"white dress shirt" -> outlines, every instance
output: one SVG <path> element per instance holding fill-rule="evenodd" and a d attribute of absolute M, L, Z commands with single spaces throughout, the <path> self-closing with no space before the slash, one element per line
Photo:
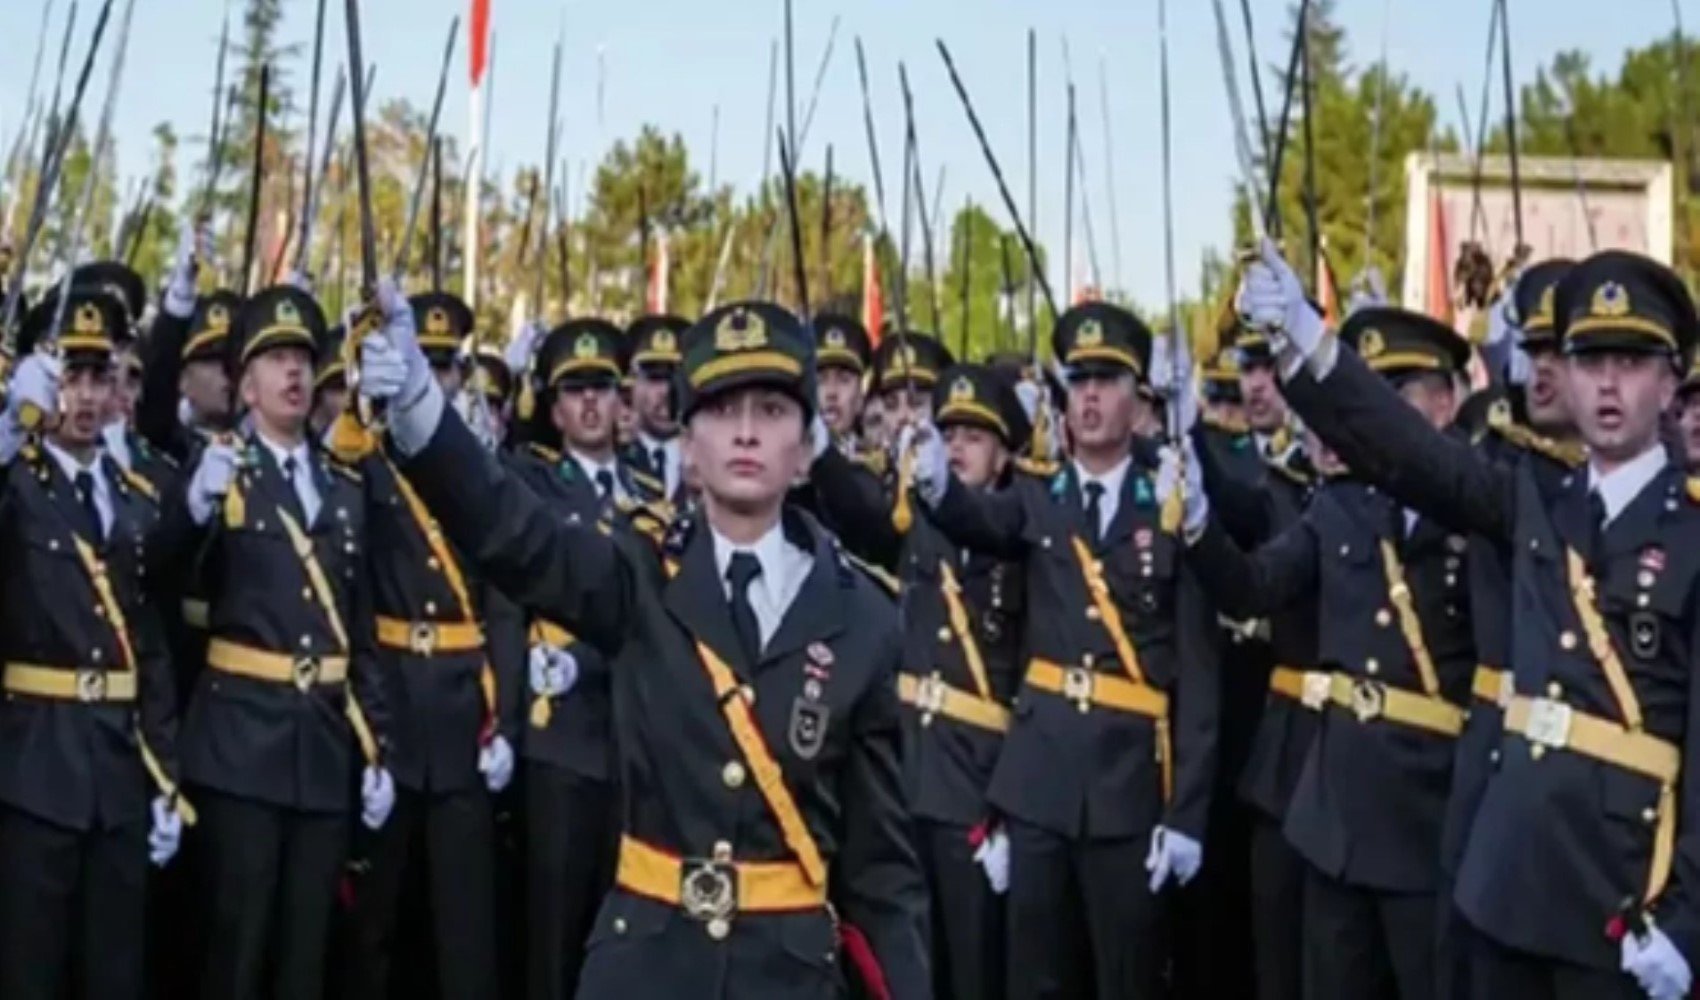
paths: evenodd
<path fill-rule="evenodd" d="M 1607 525 L 1614 520 L 1640 493 L 1668 463 L 1668 454 L 1663 443 L 1656 443 L 1643 453 L 1609 473 L 1602 475 L 1594 465 L 1589 466 L 1589 490 L 1599 494 L 1604 505 Z"/>
<path fill-rule="evenodd" d="M 263 433 L 256 433 L 255 437 L 266 447 L 276 462 L 280 476 L 286 475 L 286 463 L 293 459 L 294 463 L 293 486 L 306 520 L 301 526 L 304 530 L 313 523 L 321 506 L 321 499 L 312 472 L 310 452 L 305 441 L 289 449 L 271 442 Z"/>
<path fill-rule="evenodd" d="M 1082 508 L 1091 501 L 1087 484 L 1096 483 L 1103 487 L 1103 493 L 1100 499 L 1098 534 L 1101 537 L 1106 534 L 1119 506 L 1119 501 L 1132 461 L 1131 456 L 1127 456 L 1108 471 L 1099 475 L 1090 474 L 1077 460 L 1074 464 L 1076 476 L 1080 485 Z"/>
<path fill-rule="evenodd" d="M 577 464 L 600 495 L 601 487 L 597 477 L 606 472 L 611 479 L 613 492 L 612 499 L 621 500 L 630 500 L 615 461 L 611 458 L 603 462 L 599 462 L 580 452 L 569 448 L 568 453 Z"/>
<path fill-rule="evenodd" d="M 85 466 L 67 451 L 44 439 L 43 444 L 73 486 L 78 473 L 87 472 L 92 474 L 94 503 L 100 519 L 102 536 L 110 535 L 115 517 L 112 496 L 112 488 L 98 459 Z"/>
<path fill-rule="evenodd" d="M 101 433 L 103 446 L 121 468 L 128 471 L 134 469 L 134 458 L 131 452 L 127 435 L 128 427 L 124 421 L 116 420 L 104 426 Z"/>
<path fill-rule="evenodd" d="M 750 582 L 747 595 L 758 624 L 763 648 L 772 639 L 790 606 L 798 594 L 812 567 L 812 556 L 786 539 L 778 522 L 753 545 L 737 545 L 711 529 L 717 571 L 727 598 L 731 599 L 731 586 L 725 577 L 734 553 L 743 552 L 754 554 L 761 566 L 762 573 Z"/>
<path fill-rule="evenodd" d="M 679 441 L 677 437 L 661 441 L 641 431 L 637 435 L 638 443 L 648 461 L 652 462 L 658 449 L 661 453 L 663 460 L 662 468 L 658 472 L 663 481 L 667 497 L 672 497 L 677 493 L 681 479 L 681 466 L 682 460 Z"/>

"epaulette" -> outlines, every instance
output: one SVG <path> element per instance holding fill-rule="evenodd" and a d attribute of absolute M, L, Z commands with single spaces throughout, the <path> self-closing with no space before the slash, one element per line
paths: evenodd
<path fill-rule="evenodd" d="M 1243 420 L 1228 420 L 1214 414 L 1207 413 L 1202 415 L 1200 419 L 1205 426 L 1231 435 L 1244 435 L 1250 433 L 1249 424 Z"/>
<path fill-rule="evenodd" d="M 900 596 L 901 585 L 897 578 L 882 568 L 868 562 L 852 554 L 839 545 L 835 545 L 842 570 L 858 570 L 894 599 Z"/>
<path fill-rule="evenodd" d="M 658 496 L 664 496 L 666 492 L 664 481 L 648 474 L 631 468 L 629 472 L 634 482 L 646 490 L 654 493 Z"/>
<path fill-rule="evenodd" d="M 1487 420 L 1488 427 L 1513 445 L 1542 455 L 1570 469 L 1580 468 L 1586 460 L 1586 452 L 1581 444 L 1574 442 L 1560 442 L 1536 432 L 1530 428 L 1516 422 L 1512 415 L 1509 403 L 1500 399 L 1490 407 Z"/>
<path fill-rule="evenodd" d="M 335 458 L 326 461 L 325 465 L 328 470 L 339 475 L 353 483 L 359 484 L 363 483 L 363 472 Z"/>
<path fill-rule="evenodd" d="M 525 447 L 532 455 L 552 466 L 561 460 L 561 453 L 536 442 L 530 442 Z"/>
<path fill-rule="evenodd" d="M 636 502 L 623 511 L 632 527 L 658 545 L 666 545 L 668 531 L 674 520 L 673 513 L 670 505 L 659 502 Z"/>
<path fill-rule="evenodd" d="M 146 438 L 138 435 L 135 439 L 137 452 L 150 461 L 155 461 L 163 463 L 169 468 L 176 469 L 180 467 L 179 463 L 176 458 L 153 447 Z"/>
<path fill-rule="evenodd" d="M 1266 467 L 1299 486 L 1307 486 L 1311 484 L 1311 479 L 1303 473 L 1290 467 L 1284 462 L 1265 456 L 1263 460 Z"/>
<path fill-rule="evenodd" d="M 154 484 L 145 477 L 132 469 L 114 463 L 117 467 L 122 478 L 129 488 L 140 494 L 156 504 L 159 500 L 158 491 Z"/>
<path fill-rule="evenodd" d="M 1014 465 L 1017 470 L 1028 475 L 1042 479 L 1049 479 L 1058 475 L 1061 470 L 1061 463 L 1055 460 L 1043 460 L 1025 456 L 1017 456 L 1014 460 Z"/>
<path fill-rule="evenodd" d="M 852 454 L 849 456 L 853 462 L 864 467 L 877 476 L 883 476 L 888 471 L 889 461 L 885 452 L 878 449 L 866 449 Z"/>

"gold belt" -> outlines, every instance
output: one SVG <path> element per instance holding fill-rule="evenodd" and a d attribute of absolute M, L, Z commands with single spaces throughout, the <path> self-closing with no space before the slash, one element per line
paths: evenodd
<path fill-rule="evenodd" d="M 7 662 L 4 666 L 4 690 L 10 694 L 20 694 L 45 699 L 91 703 L 133 703 L 137 696 L 137 677 L 132 671 L 106 671 L 89 668 L 65 668 L 18 662 Z"/>
<path fill-rule="evenodd" d="M 955 687 L 942 680 L 938 672 L 925 677 L 904 673 L 898 674 L 898 691 L 901 701 L 921 711 L 921 725 L 930 725 L 934 716 L 941 716 L 985 730 L 1001 733 L 1008 731 L 1010 711 L 1001 704 Z"/>
<path fill-rule="evenodd" d="M 1325 671 L 1305 671 L 1285 666 L 1275 666 L 1271 672 L 1269 687 L 1271 691 L 1298 702 L 1311 711 L 1319 711 L 1330 699 L 1332 676 Z"/>
<path fill-rule="evenodd" d="M 1390 721 L 1442 735 L 1456 737 L 1462 730 L 1464 710 L 1440 698 L 1403 690 L 1380 682 L 1335 672 L 1331 677 L 1329 696 L 1333 703 L 1350 711 L 1361 724 L 1384 718 Z"/>
<path fill-rule="evenodd" d="M 376 635 L 378 643 L 384 647 L 428 657 L 436 653 L 456 653 L 474 651 L 483 647 L 484 638 L 481 626 L 475 622 L 435 622 L 402 620 L 376 615 Z"/>
<path fill-rule="evenodd" d="M 219 671 L 256 680 L 293 685 L 304 691 L 318 685 L 331 685 L 343 683 L 347 677 L 349 662 L 347 656 L 296 656 L 257 649 L 219 638 L 212 638 L 208 644 L 207 657 L 208 665 Z"/>
<path fill-rule="evenodd" d="M 1076 703 L 1082 713 L 1088 712 L 1093 705 L 1146 716 L 1159 720 L 1167 718 L 1168 696 L 1162 691 L 1145 684 L 1138 684 L 1127 678 L 1097 671 L 1087 667 L 1065 667 L 1050 661 L 1035 658 L 1031 660 L 1025 678 L 1027 683 L 1036 689 L 1059 695 Z"/>
<path fill-rule="evenodd" d="M 1484 665 L 1478 665 L 1472 677 L 1472 694 L 1478 699 L 1505 708 L 1514 694 L 1512 673 L 1508 670 L 1498 669 Z"/>
<path fill-rule="evenodd" d="M 684 858 L 630 837 L 622 835 L 615 882 L 624 890 L 680 908 L 687 917 L 704 923 L 710 936 L 720 940 L 729 934 L 732 919 L 740 912 L 761 913 L 807 911 L 827 906 L 826 887 L 812 885 L 800 864 L 792 861 L 764 862 L 739 862 L 732 860 L 731 846 L 727 841 L 716 842 L 708 858 Z"/>

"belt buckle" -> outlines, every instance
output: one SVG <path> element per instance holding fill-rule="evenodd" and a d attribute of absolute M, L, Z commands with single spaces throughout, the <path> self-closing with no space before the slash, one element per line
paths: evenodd
<path fill-rule="evenodd" d="M 1386 690 L 1380 682 L 1365 680 L 1356 680 L 1352 689 L 1351 708 L 1360 723 L 1366 723 L 1381 717 L 1385 710 Z"/>
<path fill-rule="evenodd" d="M 1532 743 L 1550 748 L 1561 749 L 1566 747 L 1573 718 L 1573 709 L 1565 703 L 1545 698 L 1531 699 L 1528 720 L 1524 735 Z"/>
<path fill-rule="evenodd" d="M 1327 703 L 1331 694 L 1332 678 L 1328 673 L 1317 671 L 1308 671 L 1303 674 L 1300 702 L 1305 708 L 1314 711 L 1320 711 Z"/>
<path fill-rule="evenodd" d="M 438 629 L 436 624 L 431 622 L 415 622 L 410 625 L 408 641 L 409 650 L 414 654 L 427 657 L 432 655 L 438 643 Z"/>
<path fill-rule="evenodd" d="M 1065 698 L 1076 702 L 1084 713 L 1089 707 L 1092 700 L 1095 683 L 1094 671 L 1085 667 L 1072 667 L 1065 670 L 1063 687 Z"/>
<path fill-rule="evenodd" d="M 1500 673 L 1497 698 L 1497 704 L 1502 711 L 1507 708 L 1515 694 L 1515 678 L 1511 669 L 1507 667 Z"/>
<path fill-rule="evenodd" d="M 941 712 L 946 696 L 946 687 L 940 675 L 936 672 L 928 676 L 919 679 L 916 695 L 916 706 L 923 715 L 923 721 L 930 721 L 931 717 Z"/>
<path fill-rule="evenodd" d="M 718 854 L 712 859 L 684 859 L 681 866 L 679 899 L 681 909 L 687 917 L 707 925 L 708 934 L 717 940 L 724 938 L 729 931 L 731 920 L 738 910 L 738 884 L 736 866 L 727 858 Z"/>
<path fill-rule="evenodd" d="M 77 671 L 75 679 L 77 700 L 84 703 L 102 702 L 106 700 L 107 683 L 105 674 L 99 670 L 83 669 Z"/>
<path fill-rule="evenodd" d="M 292 670 L 294 684 L 301 692 L 305 693 L 311 690 L 317 682 L 320 672 L 320 662 L 318 656 L 302 656 L 294 660 Z"/>

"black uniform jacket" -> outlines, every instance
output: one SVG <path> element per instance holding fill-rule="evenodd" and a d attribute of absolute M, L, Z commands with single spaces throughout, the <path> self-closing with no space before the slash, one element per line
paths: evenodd
<path fill-rule="evenodd" d="M 154 788 L 145 770 L 140 739 L 144 739 L 170 778 L 175 779 L 175 693 L 159 617 L 146 585 L 145 534 L 155 515 L 150 501 L 132 486 L 112 459 L 101 458 L 111 490 L 113 522 L 103 541 L 94 539 L 71 482 L 45 449 L 28 446 L 4 471 L 0 504 L 0 661 L 109 678 L 133 671 L 138 694 L 135 702 L 80 702 L 6 693 L 0 704 L 0 803 L 54 824 L 82 831 L 147 821 Z M 75 542 L 86 542 L 104 570 L 122 614 L 134 660 L 127 663 L 118 633 Z"/>
<path fill-rule="evenodd" d="M 1158 823 L 1202 841 L 1206 826 L 1216 765 L 1220 638 L 1215 613 L 1185 561 L 1181 540 L 1162 531 L 1151 463 L 1136 455 L 1126 476 L 1114 519 L 1098 544 L 1087 542 L 1136 653 L 1145 682 L 1167 693 L 1172 747 L 1173 795 L 1165 804 L 1158 725 L 1150 716 L 1097 706 L 1083 714 L 1074 701 L 1023 684 L 990 790 L 991 804 L 1005 813 L 1063 835 L 1082 838 L 1142 838 Z M 953 478 L 930 518 L 954 542 L 984 554 L 1025 562 L 1028 653 L 1066 668 L 1085 667 L 1099 675 L 1128 676 L 1111 635 L 1094 604 L 1072 541 L 1090 539 L 1078 482 L 1071 466 L 1047 482 L 1023 475 L 1000 492 L 970 491 Z"/>
<path fill-rule="evenodd" d="M 934 676 L 959 691 L 980 696 L 979 683 L 969 663 L 964 641 L 952 620 L 946 593 L 945 566 L 954 580 L 968 635 L 982 663 L 990 700 L 1007 707 L 1020 684 L 1025 616 L 1025 575 L 1019 563 L 974 553 L 950 542 L 931 521 L 917 513 L 908 533 L 899 535 L 892 526 L 890 505 L 868 468 L 835 448 L 826 450 L 810 469 L 823 514 L 833 523 L 861 525 L 857 537 L 874 540 L 874 549 L 856 553 L 870 562 L 885 565 L 895 560 L 900 572 L 904 647 L 903 670 L 919 680 Z M 927 716 L 916 706 L 906 706 L 904 769 L 911 810 L 920 818 L 970 827 L 988 819 L 986 795 L 1004 737 L 998 732 L 943 715 Z"/>
<path fill-rule="evenodd" d="M 1517 695 L 1557 700 L 1577 711 L 1621 723 L 1623 717 L 1604 670 L 1589 648 L 1567 570 L 1567 548 L 1584 555 L 1596 584 L 1594 601 L 1643 712 L 1645 732 L 1681 747 L 1681 770 L 1675 791 L 1676 827 L 1672 875 L 1652 908 L 1662 929 L 1694 964 L 1700 961 L 1700 914 L 1694 895 L 1700 879 L 1700 743 L 1684 737 L 1700 729 L 1700 671 L 1694 670 L 1700 624 L 1700 505 L 1680 466 L 1671 462 L 1594 538 L 1588 507 L 1588 473 L 1578 472 L 1547 493 L 1528 455 L 1509 470 L 1431 432 L 1353 355 L 1342 350 L 1335 370 L 1321 383 L 1303 376 L 1287 386 L 1289 400 L 1353 467 L 1420 510 L 1498 541 L 1511 570 L 1511 663 Z M 1619 947 L 1601 931 L 1626 899 L 1638 900 L 1647 887 L 1661 798 L 1657 781 L 1568 749 L 1537 748 L 1521 735 L 1507 733 L 1473 825 L 1458 874 L 1456 901 L 1467 919 L 1497 941 L 1534 953 L 1610 970 L 1619 967 Z"/>
<path fill-rule="evenodd" d="M 224 507 L 216 507 L 207 525 L 195 526 L 188 510 L 187 487 L 169 500 L 160 528 L 160 549 L 176 554 L 175 565 L 201 574 L 210 595 L 210 637 L 296 658 L 350 656 L 350 683 L 298 685 L 249 678 L 209 668 L 199 674 L 182 728 L 183 771 L 190 782 L 271 805 L 313 812 L 341 812 L 352 805 L 351 786 L 362 760 L 346 710 L 351 694 L 381 745 L 390 729 L 382 673 L 376 669 L 368 562 L 367 493 L 360 475 L 315 450 L 309 469 L 322 500 L 316 518 L 305 526 L 352 647 L 343 649 L 278 513 L 287 509 L 299 521 L 298 504 L 269 449 L 249 437 L 240 456 L 237 486 L 243 510 L 239 523 L 229 524 Z"/>
<path fill-rule="evenodd" d="M 792 512 L 786 534 L 813 556 L 813 568 L 758 663 L 744 662 L 706 527 L 677 526 L 667 552 L 679 570 L 670 580 L 648 541 L 604 523 L 571 523 L 480 448 L 456 416 L 446 413 L 430 444 L 403 466 L 448 532 L 495 584 L 526 608 L 565 625 L 611 659 L 624 834 L 679 857 L 705 858 L 723 841 L 737 861 L 787 861 L 793 857 L 744 763 L 697 650 L 699 642 L 714 651 L 754 693 L 753 715 L 828 866 L 837 915 L 866 934 L 895 998 L 925 997 L 931 993 L 924 934 L 926 896 L 908 834 L 898 769 L 899 709 L 893 679 L 900 659 L 900 635 L 888 600 L 841 558 L 819 526 Z M 841 990 L 833 918 L 823 909 L 734 917 L 729 936 L 718 942 L 678 907 L 616 888 L 604 905 L 592 931 L 579 995 L 587 997 L 829 997 Z"/>
<path fill-rule="evenodd" d="M 1421 518 L 1408 533 L 1400 506 L 1372 487 L 1342 477 L 1321 485 L 1301 520 L 1248 557 L 1217 527 L 1209 527 L 1193 548 L 1194 565 L 1222 606 L 1232 615 L 1261 615 L 1292 604 L 1310 607 L 1318 612 L 1318 666 L 1355 679 L 1422 695 L 1423 681 L 1391 594 L 1381 544 L 1392 543 L 1445 701 L 1464 706 L 1475 664 L 1470 628 L 1464 538 Z M 1355 886 L 1394 892 L 1431 892 L 1436 884 L 1439 840 L 1456 739 L 1384 718 L 1361 722 L 1351 709 L 1331 704 L 1321 711 L 1320 725 L 1292 795 L 1284 825 L 1289 840 L 1318 870 Z"/>

